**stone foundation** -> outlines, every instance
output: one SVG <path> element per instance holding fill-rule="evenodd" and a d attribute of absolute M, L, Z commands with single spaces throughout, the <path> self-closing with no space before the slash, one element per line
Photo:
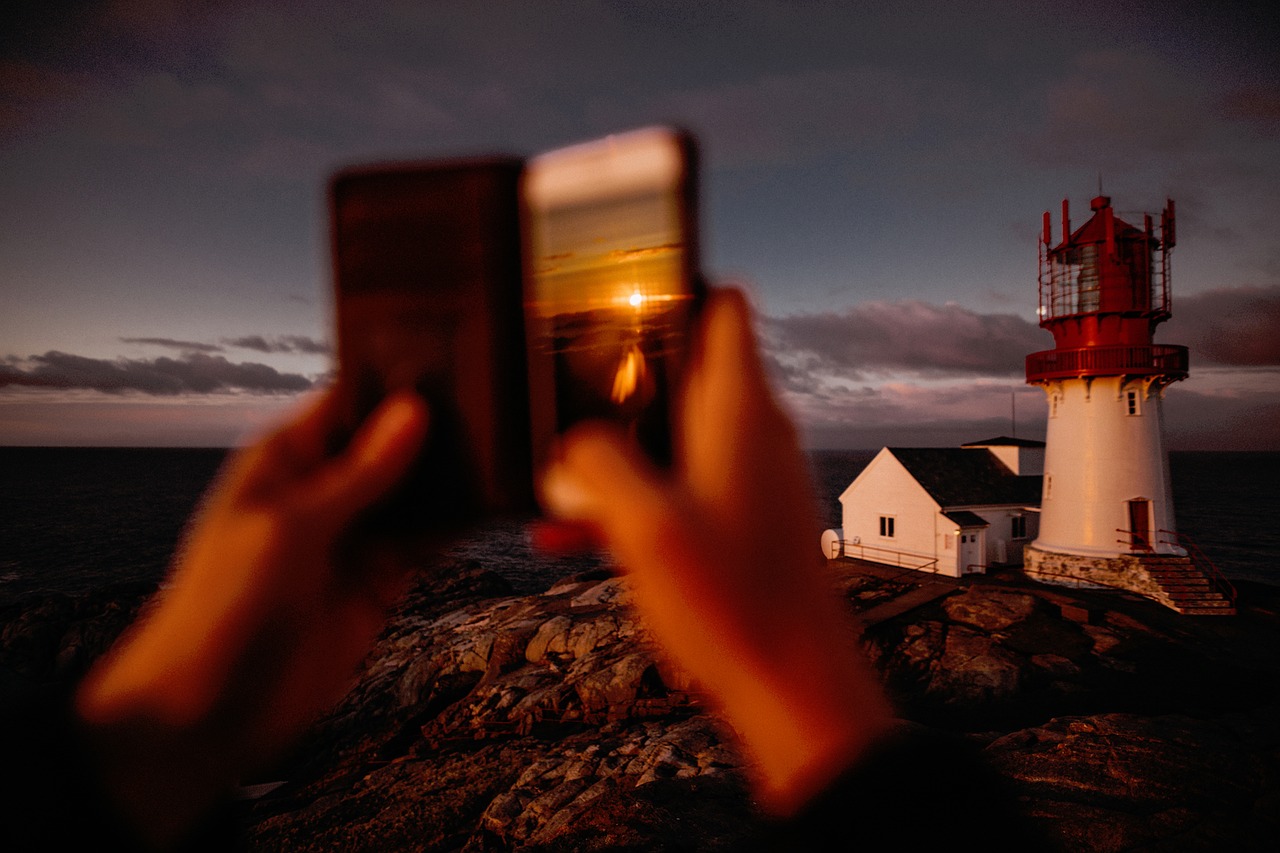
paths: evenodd
<path fill-rule="evenodd" d="M 1024 572 L 1028 577 L 1048 583 L 1076 588 L 1115 589 L 1133 592 L 1152 599 L 1173 608 L 1173 603 L 1140 559 L 1134 555 L 1121 555 L 1109 557 L 1070 555 L 1041 550 L 1029 544 L 1024 551 Z"/>

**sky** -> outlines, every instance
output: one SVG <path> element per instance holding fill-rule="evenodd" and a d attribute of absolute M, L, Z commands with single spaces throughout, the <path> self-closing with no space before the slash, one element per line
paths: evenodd
<path fill-rule="evenodd" d="M 1042 213 L 1069 199 L 1077 226 L 1100 188 L 1131 223 L 1176 199 L 1179 241 L 1172 258 L 1173 319 L 1159 328 L 1156 341 L 1189 346 L 1192 376 L 1165 392 L 1166 437 L 1170 449 L 1280 449 L 1280 38 L 1272 3 L 1112 2 L 872 3 L 770 0 L 368 3 L 123 1 L 18 3 L 0 14 L 0 444 L 226 446 L 244 442 L 284 416 L 331 376 L 332 306 L 324 184 L 335 168 L 358 163 L 502 152 L 522 155 L 653 122 L 687 126 L 701 142 L 703 264 L 711 280 L 737 283 L 750 293 L 775 383 L 810 447 L 944 446 L 1004 434 L 1043 438 L 1044 393 L 1023 383 L 1023 357 L 1053 344 L 1037 323 L 1037 245 Z"/>

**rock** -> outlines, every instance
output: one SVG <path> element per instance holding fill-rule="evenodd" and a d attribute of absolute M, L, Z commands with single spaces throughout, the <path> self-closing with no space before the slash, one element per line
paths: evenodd
<path fill-rule="evenodd" d="M 951 621 L 987 632 L 1001 631 L 1029 617 L 1037 608 L 1037 599 L 1028 594 L 1008 592 L 996 592 L 979 587 L 972 587 L 962 593 L 950 596 L 943 601 L 943 608 Z"/>
<path fill-rule="evenodd" d="M 125 628 L 135 620 L 145 601 L 155 590 L 154 583 L 126 582 L 111 585 L 79 595 L 56 593 L 31 597 L 0 609 L 0 684 L 10 683 L 17 692 L 34 685 L 75 679 L 84 674 L 92 663 L 107 650 Z"/>
<path fill-rule="evenodd" d="M 569 676 L 574 681 L 579 699 L 585 710 L 603 713 L 613 717 L 626 715 L 640 693 L 648 686 L 662 687 L 652 655 L 643 653 L 626 654 L 604 666 L 592 666 L 580 675 L 577 670 L 570 670 Z"/>
<path fill-rule="evenodd" d="M 1020 789 L 1035 805 L 1033 812 L 1049 825 L 1068 850 L 1125 850 L 1169 839 L 1181 839 L 1179 849 L 1248 849 L 1249 839 L 1277 824 L 1277 814 L 1260 820 L 1254 804 L 1276 795 L 1279 786 L 1269 762 L 1256 752 L 1256 747 L 1223 724 L 1177 716 L 1142 717 L 1126 713 L 1055 719 L 1042 726 L 1011 733 L 991 743 L 985 751 L 994 767 L 1020 783 Z M 1190 843 L 1193 838 L 1207 843 L 1203 848 Z"/>
<path fill-rule="evenodd" d="M 1057 679 L 1064 679 L 1079 673 L 1081 668 L 1067 658 L 1057 654 L 1040 654 L 1031 657 L 1031 664 Z"/>
<path fill-rule="evenodd" d="M 946 633 L 944 626 L 940 622 L 929 621 L 906 625 L 904 632 L 905 638 L 898 650 L 906 667 L 932 668 L 933 662 L 940 658 L 945 647 Z"/>
<path fill-rule="evenodd" d="M 343 849 L 466 850 L 736 849 L 752 837 L 760 823 L 746 785 L 746 768 L 731 736 L 700 709 L 687 676 L 660 662 L 654 644 L 628 607 L 628 582 L 601 570 L 574 576 L 537 595 L 514 595 L 504 580 L 472 563 L 445 566 L 421 578 L 387 625 L 349 693 L 312 729 L 293 761 L 271 774 L 289 782 L 241 810 L 250 848 L 308 851 Z M 1270 850 L 1280 833 L 1280 622 L 1274 596 L 1230 619 L 1196 620 L 1144 602 L 1058 588 L 1042 597 L 1037 586 L 1004 577 L 998 586 L 976 581 L 953 595 L 872 625 L 862 639 L 906 718 L 971 736 L 1047 830 L 1072 850 Z M 51 596 L 0 612 L 0 676 L 21 685 L 74 676 L 133 618 L 149 589 L 78 597 Z M 910 578 L 864 579 L 848 572 L 839 581 L 853 610 L 866 601 L 891 600 L 914 587 Z M 1088 625 L 1068 617 L 1080 609 L 1092 614 Z"/>
<path fill-rule="evenodd" d="M 548 655 L 563 655 L 568 652 L 569 634 L 573 627 L 573 621 L 566 616 L 555 616 L 543 623 L 527 646 L 525 656 L 530 663 L 540 663 L 547 659 Z"/>
<path fill-rule="evenodd" d="M 575 624 L 569 632 L 565 650 L 572 658 L 582 658 L 588 656 L 596 647 L 619 638 L 619 620 L 610 613 L 600 617 Z"/>
<path fill-rule="evenodd" d="M 716 838 L 743 838 L 757 819 L 747 798 L 741 758 L 718 724 L 702 714 L 688 693 L 663 679 L 651 642 L 624 605 L 631 595 L 623 578 L 588 578 L 559 583 L 538 596 L 471 597 L 450 580 L 454 609 L 422 610 L 430 595 L 416 594 L 394 618 L 366 663 L 365 673 L 338 709 L 318 726 L 309 750 L 330 758 L 298 765 L 290 785 L 254 804 L 248 821 L 255 846 L 319 850 L 345 846 L 358 828 L 382 840 L 403 838 L 410 826 L 425 832 L 422 818 L 406 810 L 439 815 L 444 802 L 452 802 L 451 830 L 431 830 L 430 838 L 454 838 L 445 845 L 477 850 L 546 845 L 562 849 L 591 849 L 592 832 L 603 831 L 602 816 L 609 815 L 608 838 L 630 838 L 637 848 L 661 847 L 672 829 L 715 818 L 707 840 L 713 850 Z M 656 786 L 661 790 L 637 812 L 633 792 Z M 718 792 L 709 803 L 689 795 L 700 787 Z M 451 779 L 451 791 L 441 790 L 436 778 Z M 349 778 L 358 771 L 361 782 L 352 790 Z M 339 822 L 343 829 L 328 829 L 325 821 Z M 420 787 L 404 791 L 414 778 Z"/>
<path fill-rule="evenodd" d="M 964 704 L 977 704 L 1003 700 L 1015 695 L 1021 686 L 1024 663 L 1015 655 L 1005 650 L 988 636 L 970 630 L 962 626 L 952 626 L 947 633 L 943 655 L 935 662 L 928 690 Z"/>
<path fill-rule="evenodd" d="M 612 578 L 580 592 L 572 600 L 572 607 L 585 607 L 603 605 L 608 605 L 614 607 L 621 607 L 629 605 L 631 601 L 631 593 L 630 586 L 621 578 Z"/>

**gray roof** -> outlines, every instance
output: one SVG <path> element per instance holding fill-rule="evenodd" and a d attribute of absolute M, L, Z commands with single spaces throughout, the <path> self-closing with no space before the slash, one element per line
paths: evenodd
<path fill-rule="evenodd" d="M 887 448 L 903 466 L 942 508 L 961 506 L 1006 505 L 1039 506 L 1043 476 L 1016 476 L 990 452 L 980 448 Z"/>
<path fill-rule="evenodd" d="M 1003 446 L 1008 446 L 1028 448 L 1042 448 L 1046 447 L 1045 442 L 1036 440 L 1022 439 L 1004 436 L 1000 436 L 982 441 L 969 442 L 962 445 L 962 447 Z"/>
<path fill-rule="evenodd" d="M 989 526 L 989 522 L 971 511 L 963 510 L 953 510 L 942 514 L 962 528 L 983 527 Z"/>

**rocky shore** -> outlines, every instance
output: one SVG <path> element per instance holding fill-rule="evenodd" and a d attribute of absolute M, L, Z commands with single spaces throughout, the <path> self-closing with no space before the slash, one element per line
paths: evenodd
<path fill-rule="evenodd" d="M 628 585 L 603 571 L 567 578 L 539 595 L 514 595 L 504 579 L 474 564 L 456 564 L 425 577 L 397 610 L 352 689 L 275 775 L 286 783 L 238 807 L 251 850 L 728 850 L 748 840 L 760 825 L 747 785 L 748 771 L 729 733 L 702 709 L 691 684 L 656 659 L 654 645 L 628 607 Z M 1235 618 L 1184 617 L 1143 599 L 1042 586 L 1011 573 L 960 584 L 841 560 L 828 568 L 864 627 L 863 642 L 906 719 L 979 742 L 992 765 L 1011 780 L 1030 813 L 1070 850 L 1271 850 L 1280 830 L 1280 587 L 1244 586 Z M 128 587 L 77 599 L 45 598 L 0 612 L 0 687 L 7 692 L 31 683 L 76 677 L 132 617 L 147 591 Z"/>

